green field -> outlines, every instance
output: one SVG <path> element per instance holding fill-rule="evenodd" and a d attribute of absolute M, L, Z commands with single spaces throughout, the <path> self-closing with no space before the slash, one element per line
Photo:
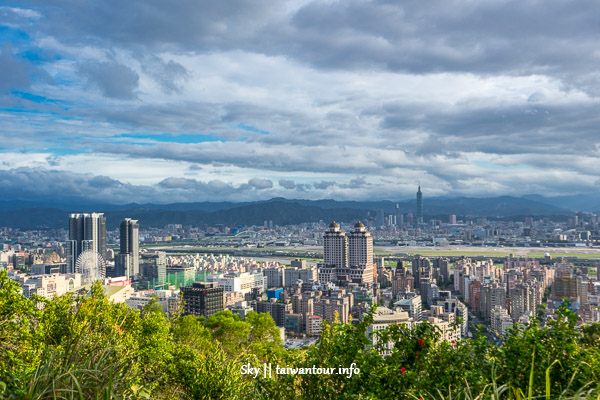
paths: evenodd
<path fill-rule="evenodd" d="M 459 256 L 463 255 L 469 257 L 479 256 L 494 257 L 505 257 L 511 254 L 511 252 L 508 252 L 474 251 L 444 250 L 437 251 L 435 250 L 428 250 L 424 251 L 418 251 L 402 252 L 405 254 L 427 256 Z"/>
<path fill-rule="evenodd" d="M 586 259 L 600 259 L 600 253 L 588 253 L 570 252 L 572 253 L 566 252 L 568 253 L 549 253 L 552 258 L 563 257 L 576 257 Z M 537 252 L 533 252 L 528 254 L 531 257 L 543 257 L 545 253 Z"/>

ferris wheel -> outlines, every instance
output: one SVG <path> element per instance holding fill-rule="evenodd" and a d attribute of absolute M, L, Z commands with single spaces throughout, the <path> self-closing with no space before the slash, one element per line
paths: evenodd
<path fill-rule="evenodd" d="M 80 254 L 76 261 L 75 272 L 82 274 L 82 285 L 92 284 L 95 281 L 104 279 L 106 275 L 106 264 L 104 259 L 98 252 L 91 250 L 86 250 Z"/>

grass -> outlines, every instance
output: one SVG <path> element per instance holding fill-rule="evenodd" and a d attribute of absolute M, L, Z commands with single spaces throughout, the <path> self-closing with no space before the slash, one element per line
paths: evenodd
<path fill-rule="evenodd" d="M 404 254 L 416 255 L 427 256 L 460 256 L 462 255 L 470 257 L 478 256 L 495 257 L 505 257 L 511 254 L 511 252 L 502 252 L 480 251 L 473 251 L 451 250 L 438 250 L 440 251 L 432 250 L 427 250 L 425 251 L 418 251 L 404 252 Z"/>
<path fill-rule="evenodd" d="M 554 253 L 551 252 L 549 253 L 553 259 L 559 257 L 576 257 L 584 259 L 600 259 L 600 253 L 585 253 L 581 252 Z M 533 252 L 528 254 L 528 256 L 535 257 L 543 257 L 545 253 L 537 252 Z"/>

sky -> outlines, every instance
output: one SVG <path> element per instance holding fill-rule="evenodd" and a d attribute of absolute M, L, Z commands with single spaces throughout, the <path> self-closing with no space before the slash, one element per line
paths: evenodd
<path fill-rule="evenodd" d="M 600 8 L 596 0 L 510 0 L 433 0 L 429 1 L 353 0 L 221 0 L 217 1 L 3 0 L 0 4 L 0 183 L 4 199 L 81 199 L 114 203 L 160 203 L 202 201 L 248 201 L 282 197 L 293 199 L 400 200 L 414 197 L 419 182 L 425 196 L 561 195 L 597 192 L 600 186 Z"/>

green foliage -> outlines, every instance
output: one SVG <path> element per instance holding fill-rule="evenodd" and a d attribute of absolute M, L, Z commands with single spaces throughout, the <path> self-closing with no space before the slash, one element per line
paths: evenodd
<path fill-rule="evenodd" d="M 24 297 L 21 293 L 19 284 L 9 280 L 5 271 L 0 271 L 0 381 L 5 391 L 23 385 L 24 381 L 23 377 L 31 374 L 35 371 L 35 367 L 39 361 L 41 350 L 38 345 L 41 339 L 40 329 L 38 329 L 41 312 L 33 301 Z"/>
<path fill-rule="evenodd" d="M 229 311 L 220 312 L 207 319 L 188 316 L 165 317 L 157 303 L 152 302 L 140 312 L 109 302 L 99 284 L 94 284 L 89 295 L 79 296 L 71 294 L 49 300 L 22 297 L 19 286 L 0 272 L 0 397 L 19 399 L 137 399 L 145 398 L 186 399 L 435 399 L 443 400 L 502 399 L 600 399 L 600 324 L 577 326 L 577 316 L 564 305 L 545 326 L 535 318 L 525 325 L 517 325 L 504 337 L 502 346 L 491 345 L 481 333 L 472 340 L 459 340 L 452 343 L 441 341 L 438 329 L 424 322 L 412 328 L 396 325 L 371 333 L 372 313 L 356 324 L 325 323 L 319 342 L 304 350 L 284 351 L 278 329 L 269 314 L 250 313 L 244 321 Z M 275 374 L 276 366 L 295 368 L 329 368 L 330 374 Z M 243 364 L 262 369 L 256 377 L 241 374 Z M 261 373 L 265 363 L 273 365 L 273 376 Z M 352 374 L 338 370 L 353 367 Z"/>

